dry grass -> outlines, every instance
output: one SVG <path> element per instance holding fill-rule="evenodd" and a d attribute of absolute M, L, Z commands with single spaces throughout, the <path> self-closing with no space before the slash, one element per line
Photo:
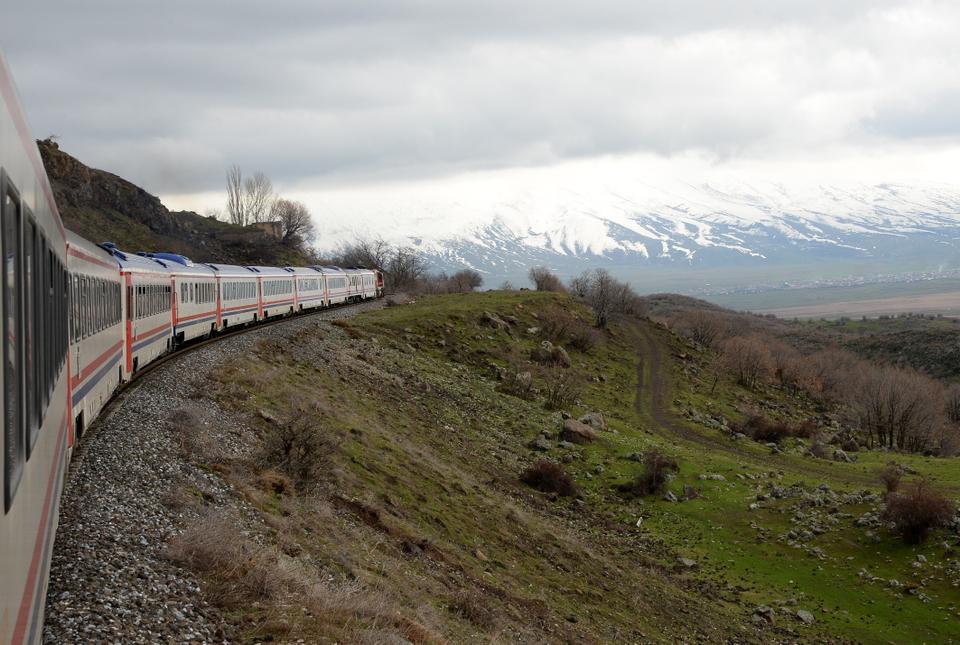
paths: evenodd
<path fill-rule="evenodd" d="M 295 558 L 291 558 L 269 545 L 262 545 L 250 538 L 239 517 L 230 513 L 219 513 L 206 518 L 171 541 L 165 554 L 173 561 L 201 574 L 207 582 L 206 594 L 215 604 L 230 609 L 261 608 L 259 624 L 243 626 L 257 639 L 304 639 L 309 641 L 380 642 L 402 638 L 415 644 L 432 645 L 444 642 L 430 627 L 406 615 L 388 595 L 354 580 L 337 581 Z"/>

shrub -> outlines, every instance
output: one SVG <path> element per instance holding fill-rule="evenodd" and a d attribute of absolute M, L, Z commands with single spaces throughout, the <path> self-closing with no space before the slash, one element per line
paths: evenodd
<path fill-rule="evenodd" d="M 545 396 L 545 404 L 548 409 L 560 409 L 575 402 L 582 392 L 583 380 L 576 372 L 555 367 L 546 373 L 542 390 Z"/>
<path fill-rule="evenodd" d="M 600 338 L 600 332 L 586 324 L 581 323 L 573 328 L 570 333 L 570 337 L 567 345 L 583 353 L 588 353 L 598 342 Z"/>
<path fill-rule="evenodd" d="M 888 495 L 883 516 L 885 520 L 893 523 L 905 542 L 909 544 L 918 544 L 924 541 L 930 530 L 943 525 L 953 517 L 955 506 L 943 493 L 933 488 L 926 481 L 920 481 L 910 485 L 903 490 Z"/>
<path fill-rule="evenodd" d="M 545 291 L 562 292 L 566 290 L 560 278 L 546 267 L 541 266 L 539 267 L 534 267 L 529 270 L 528 276 L 537 291 Z"/>
<path fill-rule="evenodd" d="M 571 332 L 577 327 L 580 322 L 568 309 L 556 305 L 552 305 L 543 309 L 539 316 L 541 335 L 548 340 L 555 344 L 564 343 L 569 337 Z"/>
<path fill-rule="evenodd" d="M 499 389 L 503 392 L 527 400 L 533 399 L 535 394 L 533 387 L 533 378 L 532 374 L 529 370 L 525 369 L 517 354 L 513 353 L 508 358 L 508 363 L 506 368 L 498 371 L 501 382 Z"/>
<path fill-rule="evenodd" d="M 333 435 L 317 427 L 316 419 L 307 414 L 302 414 L 285 423 L 269 423 L 263 435 L 259 461 L 264 468 L 272 468 L 282 471 L 300 483 L 308 483 L 314 481 L 335 448 Z"/>
<path fill-rule="evenodd" d="M 549 460 L 540 460 L 524 470 L 520 477 L 522 482 L 542 492 L 555 493 L 562 496 L 575 496 L 579 494 L 579 490 L 573 480 L 560 464 Z"/>
<path fill-rule="evenodd" d="M 743 422 L 734 424 L 734 429 L 747 435 L 756 441 L 763 443 L 774 442 L 778 443 L 788 437 L 810 437 L 816 431 L 816 427 L 812 422 L 807 421 L 795 426 L 780 420 L 770 420 L 760 415 L 752 414 Z"/>
<path fill-rule="evenodd" d="M 679 466 L 676 461 L 657 450 L 652 450 L 644 453 L 642 462 L 643 470 L 633 481 L 620 485 L 618 490 L 629 494 L 643 496 L 663 493 L 670 478 L 670 474 L 679 471 Z"/>
<path fill-rule="evenodd" d="M 738 384 L 752 389 L 772 371 L 772 359 L 764 338 L 757 336 L 744 337 L 738 336 L 725 340 L 722 345 L 721 358 L 723 367 L 734 377 Z"/>
<path fill-rule="evenodd" d="M 895 493 L 899 488 L 904 471 L 900 465 L 895 463 L 890 463 L 881 469 L 879 473 L 879 478 L 884 485 L 886 496 Z"/>

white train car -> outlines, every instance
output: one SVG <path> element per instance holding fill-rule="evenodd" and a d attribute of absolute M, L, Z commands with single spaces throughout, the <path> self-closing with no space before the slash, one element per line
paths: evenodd
<path fill-rule="evenodd" d="M 286 271 L 293 275 L 294 281 L 294 304 L 296 313 L 322 307 L 324 307 L 323 274 L 313 268 L 293 267 L 285 267 Z"/>
<path fill-rule="evenodd" d="M 311 268 L 319 272 L 323 275 L 323 280 L 326 306 L 332 306 L 348 302 L 349 298 L 349 290 L 348 279 L 346 273 L 338 267 L 330 266 L 311 266 Z"/>
<path fill-rule="evenodd" d="M 257 275 L 260 289 L 259 296 L 260 319 L 262 320 L 272 317 L 288 315 L 294 313 L 294 280 L 292 275 L 284 269 L 275 267 L 257 266 L 246 267 Z"/>
<path fill-rule="evenodd" d="M 173 292 L 172 313 L 173 329 L 172 333 L 175 345 L 180 345 L 193 339 L 209 337 L 219 329 L 218 314 L 219 307 L 217 274 L 206 264 L 195 264 L 186 257 L 171 253 L 148 253 L 148 257 L 158 262 L 169 270 L 172 280 Z"/>
<path fill-rule="evenodd" d="M 0 470 L 0 643 L 37 643 L 42 627 L 48 568 L 58 518 L 59 498 L 73 437 L 70 428 L 69 395 L 66 237 L 37 147 L 31 135 L 4 60 L 0 54 L 0 243 L 3 255 L 0 282 L 0 319 L 2 323 L 0 382 L 3 432 Z"/>
<path fill-rule="evenodd" d="M 123 378 L 123 293 L 119 262 L 112 254 L 71 232 L 67 232 L 67 266 L 69 277 L 70 326 L 70 383 L 73 426 L 76 437 L 80 436 L 115 392 Z"/>
<path fill-rule="evenodd" d="M 350 284 L 350 296 L 353 301 L 358 301 L 376 298 L 377 294 L 376 273 L 372 270 L 362 268 L 346 269 Z"/>
<path fill-rule="evenodd" d="M 209 263 L 205 265 L 213 271 L 218 284 L 217 330 L 221 330 L 257 322 L 260 318 L 259 278 L 257 274 L 247 267 L 234 265 L 216 264 Z"/>
<path fill-rule="evenodd" d="M 111 252 L 119 263 L 124 289 L 124 380 L 128 380 L 140 369 L 170 350 L 173 342 L 172 327 L 172 277 L 169 269 L 152 258 L 121 252 L 112 244 L 101 245 Z"/>

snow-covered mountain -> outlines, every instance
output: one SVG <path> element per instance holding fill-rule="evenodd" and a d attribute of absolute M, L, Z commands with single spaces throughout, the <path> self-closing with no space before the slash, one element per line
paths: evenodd
<path fill-rule="evenodd" d="M 437 266 L 448 268 L 470 266 L 494 276 L 518 275 L 534 264 L 547 264 L 566 274 L 582 270 L 586 265 L 719 267 L 814 262 L 821 260 L 865 259 L 880 262 L 926 262 L 931 268 L 960 266 L 960 187 L 938 185 L 926 186 L 879 185 L 786 187 L 780 184 L 751 185 L 718 183 L 655 185 L 639 183 L 628 187 L 527 189 L 508 199 L 481 198 L 444 203 L 392 204 L 388 216 L 379 221 L 377 232 L 390 240 L 415 246 Z M 346 228 L 337 233 L 347 238 Z"/>

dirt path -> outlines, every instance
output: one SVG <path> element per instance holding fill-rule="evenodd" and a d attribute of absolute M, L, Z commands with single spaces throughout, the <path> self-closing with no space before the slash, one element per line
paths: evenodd
<path fill-rule="evenodd" d="M 644 322 L 636 322 L 630 328 L 635 337 L 639 354 L 635 408 L 639 413 L 648 415 L 662 434 L 672 435 L 712 450 L 725 452 L 752 463 L 756 467 L 766 469 L 775 468 L 803 476 L 813 476 L 842 481 L 851 485 L 875 487 L 877 483 L 876 478 L 862 473 L 851 472 L 837 465 L 812 461 L 799 465 L 775 454 L 760 455 L 729 439 L 714 437 L 692 428 L 675 416 L 664 402 L 668 392 L 668 384 L 665 375 L 670 363 L 664 364 L 661 345 Z"/>

